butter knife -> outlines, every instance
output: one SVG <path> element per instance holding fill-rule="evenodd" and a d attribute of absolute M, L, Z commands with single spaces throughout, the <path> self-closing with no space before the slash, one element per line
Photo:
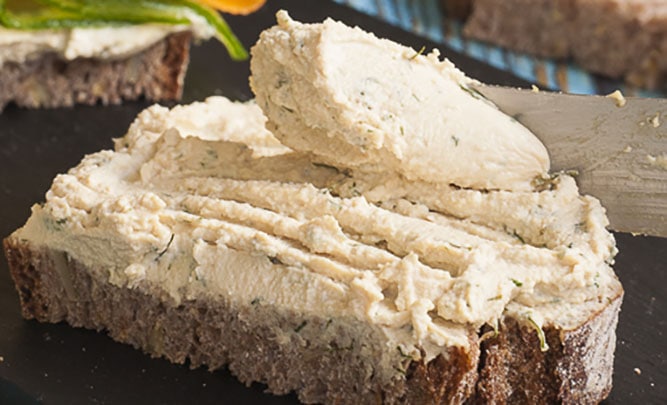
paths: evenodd
<path fill-rule="evenodd" d="M 552 171 L 573 170 L 581 192 L 599 198 L 606 209 L 610 222 L 610 228 L 617 231 L 667 237 L 667 99 L 658 99 L 623 97 L 619 93 L 616 97 L 575 95 L 477 84 L 473 88 L 505 113 L 520 122 L 534 133 L 545 144 L 550 155 Z"/>

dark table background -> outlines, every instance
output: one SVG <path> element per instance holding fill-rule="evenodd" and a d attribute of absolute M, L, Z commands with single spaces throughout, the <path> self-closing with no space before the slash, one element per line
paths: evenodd
<path fill-rule="evenodd" d="M 63 324 L 42 324 L 20 318 L 18 298 L 9 276 L 6 261 L 0 258 L 0 404 L 182 404 L 190 402 L 199 404 L 230 403 L 294 404 L 298 401 L 294 395 L 278 397 L 265 394 L 260 383 L 246 388 L 225 370 L 214 372 L 174 365 L 162 359 L 153 359 L 128 346 L 116 343 L 102 333 L 72 328 Z M 30 111 L 10 107 L 0 115 L 0 237 L 7 236 L 26 221 L 33 203 L 42 201 L 54 176 L 76 165 L 85 154 L 112 147 L 111 138 L 122 136 L 137 113 L 149 105 L 144 101 L 119 106 Z M 667 404 L 667 392 L 667 239 L 617 234 L 619 253 L 615 267 L 626 292 L 619 325 L 613 390 L 607 404 Z M 298 0 L 273 0 L 257 13 L 246 17 L 229 17 L 228 21 L 244 43 L 251 47 L 261 30 L 274 24 L 274 14 L 279 6 L 288 10 L 295 19 L 311 22 L 320 21 L 329 16 L 419 49 L 423 44 L 429 49 L 438 45 L 328 1 Z M 248 64 L 231 62 L 220 44 L 210 41 L 193 49 L 183 102 L 199 100 L 213 94 L 221 94 L 233 99 L 246 100 L 251 97 L 247 79 L 249 73 Z M 509 85 L 527 85 L 518 79 L 440 47 L 448 57 L 469 75 L 487 82 Z"/>

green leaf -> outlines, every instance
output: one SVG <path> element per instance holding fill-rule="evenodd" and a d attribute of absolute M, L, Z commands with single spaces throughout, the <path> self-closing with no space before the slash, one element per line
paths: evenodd
<path fill-rule="evenodd" d="M 215 28 L 218 33 L 218 38 L 226 48 L 231 58 L 238 61 L 248 59 L 248 54 L 245 48 L 231 30 L 227 23 L 217 11 L 207 6 L 188 0 L 179 0 L 178 3 L 182 3 L 187 7 L 205 19 L 209 24 Z"/>
<path fill-rule="evenodd" d="M 200 18 L 216 30 L 217 36 L 234 60 L 244 60 L 248 58 L 247 51 L 218 12 L 211 8 L 189 0 L 0 0 L 0 25 L 10 28 L 30 30 L 106 26 L 149 23 L 180 24 L 189 24 Z"/>

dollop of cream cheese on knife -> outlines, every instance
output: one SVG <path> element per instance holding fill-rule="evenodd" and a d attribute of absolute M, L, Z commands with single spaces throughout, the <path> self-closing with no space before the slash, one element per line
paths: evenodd
<path fill-rule="evenodd" d="M 251 84 L 260 105 L 268 117 L 271 130 L 282 143 L 296 150 L 312 153 L 318 161 L 338 167 L 400 175 L 405 179 L 450 184 L 468 188 L 512 190 L 530 190 L 533 178 L 549 172 L 548 152 L 538 139 L 519 123 L 504 114 L 472 90 L 469 85 L 473 82 L 446 60 L 440 61 L 436 50 L 426 57 L 411 49 L 329 19 L 321 24 L 304 24 L 291 20 L 283 10 L 278 13 L 278 25 L 264 32 L 252 52 L 251 68 L 252 72 Z"/>
<path fill-rule="evenodd" d="M 616 252 L 602 207 L 595 198 L 579 195 L 574 179 L 564 174 L 546 177 L 548 154 L 531 133 L 464 88 L 471 81 L 449 63 L 416 54 L 411 50 L 332 21 L 311 25 L 300 24 L 279 13 L 279 25 L 265 32 L 252 51 L 252 84 L 258 103 L 239 104 L 219 97 L 170 110 L 155 105 L 139 115 L 126 136 L 117 140 L 115 150 L 88 155 L 77 167 L 55 179 L 44 205 L 35 205 L 30 220 L 14 235 L 36 245 L 63 251 L 98 272 L 97 276 L 126 288 L 141 288 L 175 303 L 195 299 L 223 299 L 242 306 L 261 302 L 296 313 L 332 319 L 356 319 L 385 334 L 387 347 L 402 347 L 392 355 L 433 358 L 452 345 L 464 347 L 483 324 L 494 326 L 505 313 L 527 319 L 534 325 L 553 324 L 566 329 L 581 324 L 619 294 L 620 285 L 610 265 Z M 387 365 L 387 376 L 397 371 Z"/>

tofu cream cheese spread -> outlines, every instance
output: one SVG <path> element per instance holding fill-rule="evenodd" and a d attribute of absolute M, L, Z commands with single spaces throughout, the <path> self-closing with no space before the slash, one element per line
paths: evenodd
<path fill-rule="evenodd" d="M 257 100 L 239 104 L 220 97 L 170 109 L 156 105 L 140 113 L 125 136 L 115 140 L 115 148 L 86 156 L 78 166 L 56 177 L 44 203 L 33 206 L 30 219 L 16 236 L 59 251 L 93 269 L 95 276 L 124 288 L 138 288 L 176 305 L 189 300 L 223 300 L 241 308 L 265 305 L 308 319 L 314 317 L 363 329 L 353 335 L 370 341 L 354 343 L 376 358 L 378 373 L 388 380 L 401 371 L 390 365 L 403 358 L 431 360 L 452 346 L 467 347 L 470 335 L 497 324 L 507 313 L 533 326 L 538 334 L 547 323 L 568 330 L 603 309 L 617 293 L 619 283 L 611 267 L 616 250 L 603 207 L 596 198 L 579 195 L 575 180 L 566 174 L 549 174 L 548 153 L 534 135 L 467 87 L 472 81 L 436 52 L 426 55 L 334 21 L 308 25 L 292 21 L 285 12 L 278 13 L 278 25 L 263 33 L 252 51 L 251 81 Z M 300 333 L 330 333 L 299 328 L 275 332 L 281 343 Z"/>
<path fill-rule="evenodd" d="M 146 24 L 106 27 L 95 27 L 42 30 L 22 30 L 0 27 L 0 67 L 7 63 L 17 63 L 21 64 L 39 58 L 45 53 L 52 53 L 65 60 L 73 60 L 77 58 L 117 59 L 141 52 L 173 33 L 188 30 L 192 31 L 195 37 L 202 40 L 214 37 L 215 31 L 206 22 L 193 15 L 194 24 L 188 25 Z"/>
<path fill-rule="evenodd" d="M 405 179 L 457 185 L 461 187 L 512 190 L 529 190 L 532 179 L 549 171 L 549 159 L 546 149 L 532 133 L 479 96 L 468 86 L 473 82 L 449 62 L 438 62 L 438 51 L 424 57 L 414 50 L 329 20 L 319 26 L 294 22 L 283 12 L 278 15 L 279 25 L 264 33 L 252 54 L 252 84 L 259 103 L 270 119 L 271 130 L 287 146 L 313 153 L 319 161 L 352 169 L 400 176 Z"/>

